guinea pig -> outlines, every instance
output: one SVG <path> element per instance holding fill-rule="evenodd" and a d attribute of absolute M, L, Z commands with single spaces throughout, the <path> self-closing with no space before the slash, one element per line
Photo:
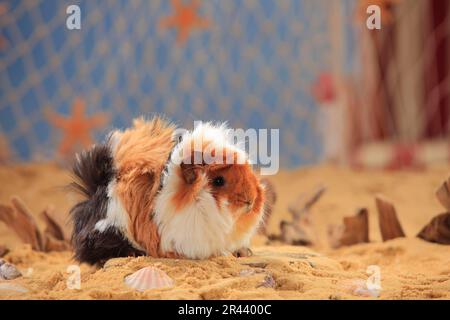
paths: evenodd
<path fill-rule="evenodd" d="M 100 264 L 113 257 L 144 255 L 156 257 L 172 257 L 192 259 L 201 259 L 238 252 L 249 252 L 250 240 L 262 222 L 266 206 L 264 186 L 254 172 L 245 152 L 236 146 L 230 139 L 225 125 L 201 124 L 177 137 L 176 126 L 158 116 L 148 121 L 136 119 L 132 128 L 122 131 L 113 131 L 105 142 L 77 155 L 73 170 L 75 180 L 71 185 L 85 197 L 71 209 L 71 215 L 74 225 L 72 240 L 76 259 L 90 264 Z"/>
<path fill-rule="evenodd" d="M 216 126 L 208 123 L 199 125 L 191 132 L 185 133 L 173 151 L 167 169 L 163 177 L 163 186 L 156 198 L 154 220 L 158 227 L 160 238 L 160 250 L 164 253 L 174 252 L 179 255 L 190 258 L 201 259 L 225 254 L 249 247 L 251 238 L 262 221 L 264 205 L 264 188 L 253 171 L 244 151 L 231 142 L 227 134 L 227 127 L 223 125 Z M 216 157 L 207 163 L 203 160 L 210 155 Z M 202 161 L 195 162 L 196 157 Z"/>

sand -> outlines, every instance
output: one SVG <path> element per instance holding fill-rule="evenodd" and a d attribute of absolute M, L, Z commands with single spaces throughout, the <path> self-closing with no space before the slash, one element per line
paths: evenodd
<path fill-rule="evenodd" d="M 255 237 L 253 247 L 254 256 L 247 258 L 221 257 L 203 261 L 164 259 L 155 259 L 148 257 L 111 259 L 102 269 L 81 264 L 80 271 L 81 284 L 79 289 L 73 287 L 74 274 L 70 266 L 77 265 L 69 251 L 45 253 L 32 251 L 29 246 L 23 245 L 13 233 L 0 223 L 0 245 L 11 247 L 11 252 L 4 258 L 18 267 L 25 276 L 13 280 L 0 282 L 0 299 L 450 299 L 450 246 L 427 243 L 415 237 L 419 230 L 435 215 L 444 211 L 435 198 L 434 191 L 450 173 L 450 167 L 436 167 L 421 171 L 355 171 L 345 168 L 324 165 L 282 172 L 270 178 L 277 190 L 278 200 L 268 226 L 269 232 L 276 233 L 280 219 L 289 219 L 287 206 L 303 192 L 310 192 L 320 185 L 326 185 L 326 193 L 312 209 L 312 218 L 318 243 L 311 248 L 270 243 L 262 236 Z M 67 215 L 68 210 L 76 199 L 62 188 L 69 180 L 68 172 L 53 164 L 29 164 L 17 166 L 0 166 L 0 203 L 8 203 L 11 195 L 19 195 L 36 215 L 51 203 L 61 215 Z M 326 232 L 328 225 L 340 223 L 343 216 L 353 215 L 360 206 L 369 208 L 371 243 L 336 249 L 329 249 Z M 374 195 L 382 193 L 394 202 L 407 237 L 381 242 L 374 200 Z M 173 287 L 138 292 L 126 286 L 124 277 L 146 266 L 155 266 L 168 274 L 175 281 Z M 375 281 L 380 275 L 380 282 Z"/>

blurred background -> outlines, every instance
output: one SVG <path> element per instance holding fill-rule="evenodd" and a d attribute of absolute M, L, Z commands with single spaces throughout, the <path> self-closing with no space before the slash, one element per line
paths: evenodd
<path fill-rule="evenodd" d="M 290 292 L 283 299 L 296 292 L 303 298 L 309 287 L 316 293 L 322 276 L 332 282 L 324 282 L 324 298 L 335 299 L 335 284 L 351 270 L 356 278 L 365 275 L 367 265 L 383 266 L 383 298 L 449 298 L 449 248 L 420 242 L 414 237 L 428 224 L 448 240 L 450 182 L 443 184 L 450 172 L 450 0 L 89 0 L 0 0 L 0 253 L 23 268 L 33 267 L 41 278 L 29 278 L 34 292 L 43 292 L 46 299 L 62 288 L 63 275 L 73 254 L 69 251 L 71 227 L 68 211 L 82 198 L 65 187 L 73 180 L 67 169 L 74 158 L 74 153 L 104 139 L 109 130 L 129 128 L 134 117 L 163 114 L 183 128 L 191 129 L 197 120 L 228 121 L 232 128 L 279 129 L 280 172 L 267 178 L 272 186 L 267 198 L 276 201 L 271 211 L 267 209 L 263 231 L 253 238 L 252 246 L 285 244 L 305 245 L 336 260 L 330 269 L 314 269 L 281 264 L 283 279 L 297 279 L 289 270 L 300 270 L 299 282 L 278 283 Z M 78 5 L 81 10 L 81 30 L 69 30 L 66 25 L 70 5 Z M 373 4 L 380 9 L 380 29 L 368 30 L 367 21 L 374 14 L 366 11 Z M 385 242 L 383 230 L 394 230 L 400 224 L 407 238 Z M 41 252 L 64 251 L 61 256 L 34 255 L 20 248 L 24 243 Z M 246 286 L 239 287 L 227 277 L 233 287 L 210 287 L 215 291 L 246 293 Z M 440 224 L 429 221 L 443 211 L 447 212 Z M 441 205 L 435 194 L 440 185 L 440 202 L 445 192 L 445 204 Z M 354 248 L 335 248 L 358 243 Z M 106 291 L 107 297 L 114 297 L 115 292 Z M 215 280 L 223 276 L 211 273 Z"/>
<path fill-rule="evenodd" d="M 280 161 L 283 168 L 328 161 L 359 167 L 399 168 L 424 166 L 432 163 L 449 161 L 449 64 L 450 2 L 445 0 L 272 0 L 192 1 L 188 0 L 78 1 L 20 1 L 0 0 L 0 162 L 59 160 L 70 158 L 76 151 L 102 138 L 110 129 L 128 127 L 135 116 L 162 113 L 184 128 L 192 128 L 194 120 L 227 120 L 232 128 L 280 128 Z M 367 6 L 374 3 L 381 8 L 381 30 L 367 30 Z M 74 3 L 81 8 L 81 30 L 68 30 L 66 8 Z"/>

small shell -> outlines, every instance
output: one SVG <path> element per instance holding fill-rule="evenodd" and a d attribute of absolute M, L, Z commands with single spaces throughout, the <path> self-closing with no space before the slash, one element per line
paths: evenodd
<path fill-rule="evenodd" d="M 5 262 L 7 263 L 3 263 L 0 267 L 0 277 L 3 279 L 7 280 L 11 280 L 19 277 L 22 276 L 22 273 L 12 264 Z"/>
<path fill-rule="evenodd" d="M 165 272 L 157 268 L 153 267 L 145 267 L 128 276 L 124 278 L 125 283 L 130 287 L 136 290 L 141 292 L 150 289 L 169 287 L 173 286 L 174 282 Z"/>
<path fill-rule="evenodd" d="M 240 270 L 239 275 L 239 276 L 244 277 L 251 276 L 255 274 L 255 270 L 251 269 L 242 269 L 244 270 Z"/>
<path fill-rule="evenodd" d="M 267 274 L 262 282 L 258 287 L 273 288 L 277 287 L 276 286 L 276 282 L 272 275 L 268 274 Z"/>

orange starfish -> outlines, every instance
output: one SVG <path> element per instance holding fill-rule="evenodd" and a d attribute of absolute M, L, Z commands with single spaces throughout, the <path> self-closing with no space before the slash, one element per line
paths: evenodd
<path fill-rule="evenodd" d="M 193 0 L 189 2 L 178 0 L 172 0 L 171 3 L 175 11 L 173 15 L 161 19 L 159 23 L 160 27 L 167 28 L 177 28 L 177 42 L 180 44 L 184 43 L 188 38 L 191 31 L 196 28 L 204 29 L 210 26 L 210 21 L 198 15 L 197 10 L 199 6 L 199 2 L 197 0 Z"/>
<path fill-rule="evenodd" d="M 91 129 L 102 127 L 108 122 L 108 116 L 104 113 L 99 113 L 90 117 L 85 116 L 85 111 L 86 107 L 84 102 L 81 98 L 76 98 L 72 106 L 72 115 L 68 118 L 62 116 L 51 112 L 48 116 L 49 120 L 52 124 L 63 132 L 64 136 L 58 148 L 58 153 L 64 156 L 67 156 L 75 152 L 78 146 L 88 147 L 94 142 L 91 133 Z"/>

